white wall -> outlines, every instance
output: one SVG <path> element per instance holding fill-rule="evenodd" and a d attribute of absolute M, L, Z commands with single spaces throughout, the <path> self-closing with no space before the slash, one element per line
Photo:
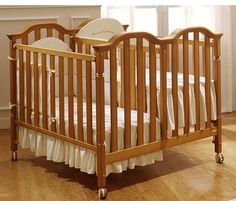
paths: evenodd
<path fill-rule="evenodd" d="M 26 26 L 30 24 L 46 22 L 54 22 L 58 23 L 67 28 L 72 28 L 76 27 L 83 21 L 90 18 L 96 18 L 100 17 L 100 6 L 12 6 L 10 7 L 0 7 L 0 129 L 9 128 L 9 118 L 10 114 L 9 109 L 9 65 L 7 57 L 8 55 L 8 39 L 6 35 L 17 32 L 21 30 Z"/>

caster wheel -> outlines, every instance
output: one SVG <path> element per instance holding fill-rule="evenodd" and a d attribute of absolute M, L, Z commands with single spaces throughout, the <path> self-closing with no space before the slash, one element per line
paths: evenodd
<path fill-rule="evenodd" d="M 224 157 L 222 153 L 217 154 L 215 155 L 215 159 L 217 163 L 222 164 L 224 160 Z"/>
<path fill-rule="evenodd" d="M 107 193 L 107 189 L 105 188 L 100 188 L 98 191 L 99 198 L 102 199 L 106 199 Z"/>
<path fill-rule="evenodd" d="M 18 152 L 14 151 L 12 153 L 12 161 L 17 161 L 17 153 Z"/>

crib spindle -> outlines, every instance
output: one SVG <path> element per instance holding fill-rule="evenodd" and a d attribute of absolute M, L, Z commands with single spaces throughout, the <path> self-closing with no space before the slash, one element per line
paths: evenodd
<path fill-rule="evenodd" d="M 48 128 L 47 117 L 47 103 L 48 105 L 47 100 L 47 80 L 46 63 L 46 54 L 42 54 L 42 68 L 41 66 L 42 73 L 41 71 L 42 75 L 42 126 L 45 130 L 46 129 Z"/>
<path fill-rule="evenodd" d="M 51 69 L 50 78 L 50 103 L 51 117 L 53 118 L 55 118 L 56 114 L 55 107 L 55 73 L 53 73 L 55 70 L 55 57 L 56 56 L 52 55 L 50 57 L 50 71 Z M 51 123 L 51 130 L 54 132 L 56 132 L 56 121 L 57 120 L 53 119 Z"/>
<path fill-rule="evenodd" d="M 39 29 L 35 29 L 34 34 L 35 41 L 39 40 L 41 37 L 40 29 L 38 28 Z"/>
<path fill-rule="evenodd" d="M 177 78 L 178 80 L 177 74 L 178 76 L 178 45 L 177 41 L 173 43 L 171 48 L 172 52 L 172 63 L 171 61 L 172 67 L 171 66 L 172 76 L 172 95 L 173 99 L 174 113 L 175 129 L 173 133 L 173 136 L 178 136 L 178 82 Z"/>
<path fill-rule="evenodd" d="M 38 62 L 38 53 L 36 52 L 35 51 L 33 55 L 34 65 L 33 67 L 34 71 L 34 125 L 37 126 L 39 125 L 39 71 L 38 67 L 39 69 Z"/>
<path fill-rule="evenodd" d="M 142 38 L 138 38 L 137 41 L 137 115 L 138 113 L 137 120 L 138 124 L 137 129 L 137 133 L 138 137 L 137 140 L 137 144 L 140 145 L 144 143 L 143 135 L 144 129 L 144 124 L 143 113 L 145 109 L 145 104 L 144 100 L 145 92 L 145 77 L 144 71 L 145 71 L 143 63 L 143 40 Z"/>
<path fill-rule="evenodd" d="M 149 74 L 150 82 L 149 80 L 150 86 L 150 142 L 152 142 L 156 141 L 156 126 L 157 108 L 157 101 L 156 81 L 156 59 L 155 46 L 153 43 L 149 43 L 149 55 L 150 53 L 149 60 L 149 64 L 150 68 L 149 70 Z"/>
<path fill-rule="evenodd" d="M 64 58 L 60 56 L 59 57 L 59 117 L 60 127 L 59 125 L 60 129 L 60 132 L 63 136 L 65 133 L 65 123 L 64 118 L 65 120 L 64 113 L 65 106 L 64 101 Z"/>
<path fill-rule="evenodd" d="M 47 28 L 47 37 L 52 37 L 53 36 L 53 32 L 52 28 Z"/>
<path fill-rule="evenodd" d="M 31 86 L 31 66 L 30 62 L 31 58 L 30 53 L 29 51 L 26 51 L 26 95 L 27 95 L 26 99 L 27 103 L 26 101 L 27 107 L 27 123 L 31 124 L 31 112 L 32 104 L 31 99 L 32 101 Z"/>
<path fill-rule="evenodd" d="M 73 90 L 74 92 L 73 87 L 73 59 L 68 58 L 68 102 L 69 108 L 68 112 L 70 113 L 68 113 L 69 119 L 69 137 L 74 138 L 75 138 L 74 131 L 74 97 Z"/>
<path fill-rule="evenodd" d="M 184 133 L 187 134 L 189 133 L 189 51 L 188 38 L 188 34 L 184 34 L 183 37 L 183 84 L 184 102 L 184 122 L 185 120 L 184 129 Z"/>
<path fill-rule="evenodd" d="M 130 50 L 130 89 L 131 105 L 131 109 L 136 109 L 136 92 L 135 75 L 136 75 L 135 72 L 135 48 L 132 47 Z"/>
<path fill-rule="evenodd" d="M 163 75 L 161 76 L 160 77 L 160 113 L 161 125 L 161 129 L 162 133 L 161 134 L 162 140 L 167 139 L 167 81 L 166 77 L 167 67 L 167 60 L 166 56 L 167 52 L 167 48 L 166 45 L 161 45 L 160 58 L 160 75 Z"/>
<path fill-rule="evenodd" d="M 82 62 L 81 60 L 77 60 L 77 115 L 78 133 L 78 138 L 79 140 L 84 141 L 83 128 L 83 87 L 82 68 Z M 79 46 L 79 47 L 78 51 L 81 52 L 82 50 L 82 46 Z"/>
<path fill-rule="evenodd" d="M 205 90 L 206 104 L 207 116 L 207 120 L 206 127 L 209 128 L 211 127 L 211 91 L 210 87 L 211 81 L 210 62 L 210 37 L 209 39 L 206 35 L 205 38 Z"/>
<path fill-rule="evenodd" d="M 87 123 L 87 142 L 91 144 L 92 144 L 93 141 L 92 136 L 92 70 L 91 61 L 86 61 L 86 105 Z M 85 50 L 86 54 L 90 54 L 91 50 L 91 46 L 87 44 L 86 43 Z"/>
<path fill-rule="evenodd" d="M 63 41 L 64 41 L 64 33 L 60 32 L 59 33 L 59 39 Z"/>
<path fill-rule="evenodd" d="M 193 48 L 194 48 L 193 54 L 194 58 L 194 85 L 195 101 L 196 107 L 195 105 L 196 111 L 196 123 L 195 130 L 198 131 L 200 130 L 200 92 L 199 75 L 199 32 L 194 32 L 194 44 Z"/>
<path fill-rule="evenodd" d="M 115 48 L 110 51 L 110 88 L 111 96 L 110 100 L 111 104 L 111 151 L 113 152 L 118 150 L 118 146 L 117 123 L 117 73 L 116 54 L 116 48 Z"/>
<path fill-rule="evenodd" d="M 24 105 L 25 97 L 24 80 L 24 62 L 23 60 L 24 54 L 23 50 L 19 50 L 19 81 L 20 91 L 19 96 L 20 94 L 19 98 L 20 110 L 20 121 L 25 121 L 25 110 Z"/>
<path fill-rule="evenodd" d="M 125 125 L 125 148 L 129 148 L 131 145 L 131 113 L 130 108 L 131 104 L 130 97 L 130 42 L 129 40 L 125 40 L 123 45 L 124 51 L 124 107 L 125 115 L 124 113 Z"/>

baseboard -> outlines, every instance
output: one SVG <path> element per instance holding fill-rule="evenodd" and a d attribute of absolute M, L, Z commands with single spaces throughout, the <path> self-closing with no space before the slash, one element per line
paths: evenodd
<path fill-rule="evenodd" d="M 10 128 L 10 108 L 6 106 L 7 107 L 0 107 L 0 129 L 6 129 Z"/>
<path fill-rule="evenodd" d="M 0 118 L 0 129 L 9 129 L 10 127 L 10 118 Z"/>

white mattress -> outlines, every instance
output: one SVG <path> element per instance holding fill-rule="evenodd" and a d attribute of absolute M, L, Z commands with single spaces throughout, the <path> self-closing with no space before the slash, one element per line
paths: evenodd
<path fill-rule="evenodd" d="M 36 156 L 46 156 L 47 160 L 51 160 L 57 162 L 64 162 L 71 167 L 80 168 L 84 172 L 91 174 L 96 173 L 96 152 L 91 151 L 76 145 L 75 145 L 53 138 L 23 127 L 19 127 L 19 142 L 22 148 L 29 148 L 33 151 L 36 152 Z M 162 150 L 154 153 L 148 154 L 127 160 L 122 161 L 107 165 L 106 170 L 106 175 L 112 173 L 119 173 L 129 168 L 134 168 L 135 165 L 145 165 L 153 163 L 158 160 L 163 160 Z M 124 108 L 118 108 L 118 149 L 124 149 Z M 106 104 L 105 109 L 105 135 L 106 151 L 110 153 L 110 134 L 111 130 L 110 125 L 110 106 Z M 131 146 L 135 146 L 137 141 L 137 111 L 131 111 Z M 145 143 L 149 142 L 149 114 L 144 113 L 144 141 Z M 96 105 L 94 102 L 93 106 L 93 143 L 96 144 Z M 69 98 L 65 97 L 65 123 L 66 135 L 68 135 L 68 99 Z M 77 111 L 76 98 L 74 98 L 74 115 L 75 135 L 77 139 L 78 135 L 77 130 Z M 84 102 L 83 113 L 83 117 L 84 136 L 86 140 L 86 106 Z M 157 133 L 157 138 L 160 139 L 160 123 L 158 119 L 156 119 Z M 56 119 L 59 119 L 59 100 L 57 97 L 56 102 Z M 58 120 L 57 122 L 57 128 L 59 128 Z"/>

